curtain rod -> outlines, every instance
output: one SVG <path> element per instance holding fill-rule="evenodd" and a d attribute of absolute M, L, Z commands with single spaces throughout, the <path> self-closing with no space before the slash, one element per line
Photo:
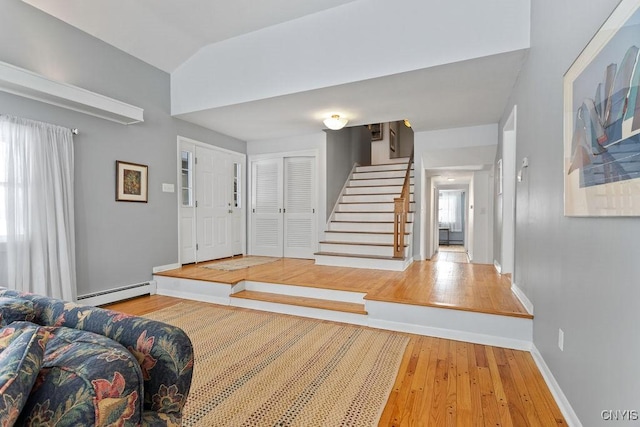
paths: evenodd
<path fill-rule="evenodd" d="M 79 133 L 79 132 L 78 128 L 73 128 L 72 127 L 71 132 L 74 135 L 78 135 Z"/>

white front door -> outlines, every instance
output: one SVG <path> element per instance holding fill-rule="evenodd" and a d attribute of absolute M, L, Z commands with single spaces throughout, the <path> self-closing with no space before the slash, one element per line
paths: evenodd
<path fill-rule="evenodd" d="M 179 174 L 180 186 L 179 205 L 180 261 L 184 264 L 228 257 L 245 253 L 245 189 L 245 155 L 215 148 L 205 144 L 179 137 Z"/>

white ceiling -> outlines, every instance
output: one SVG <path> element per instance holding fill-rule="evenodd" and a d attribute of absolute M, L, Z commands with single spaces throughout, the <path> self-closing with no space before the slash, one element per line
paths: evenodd
<path fill-rule="evenodd" d="M 526 49 L 362 81 L 189 113 L 177 117 L 246 141 L 276 138 L 318 132 L 323 128 L 322 119 L 334 112 L 341 112 L 350 119 L 349 126 L 406 119 L 410 120 L 415 132 L 495 123 L 499 121 L 526 55 Z M 349 3 L 355 0 L 235 0 L 231 1 L 211 0 L 90 0 L 22 0 L 158 68 L 170 73 L 204 46 L 230 38 Z"/>
<path fill-rule="evenodd" d="M 170 73 L 204 46 L 354 1 L 349 0 L 197 0 L 49 0 L 23 0 L 23 1 L 160 69 Z"/>
<path fill-rule="evenodd" d="M 328 117 L 329 113 L 337 111 L 349 118 L 349 126 L 409 119 L 415 132 L 431 130 L 497 123 L 502 114 L 526 54 L 523 50 L 497 55 L 342 85 L 179 115 L 183 119 L 247 141 L 265 139 L 316 132 L 322 130 L 322 119 Z"/>

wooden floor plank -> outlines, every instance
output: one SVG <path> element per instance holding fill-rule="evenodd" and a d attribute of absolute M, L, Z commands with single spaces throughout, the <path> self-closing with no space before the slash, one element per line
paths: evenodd
<path fill-rule="evenodd" d="M 504 425 L 498 400 L 504 399 L 513 426 L 566 426 L 566 422 L 529 353 L 409 334 L 409 341 L 392 390 L 379 422 L 380 427 L 399 426 L 491 426 Z M 180 299 L 155 295 L 128 300 L 106 306 L 133 315 L 140 315 L 182 302 Z M 238 310 L 248 309 L 232 308 Z"/>

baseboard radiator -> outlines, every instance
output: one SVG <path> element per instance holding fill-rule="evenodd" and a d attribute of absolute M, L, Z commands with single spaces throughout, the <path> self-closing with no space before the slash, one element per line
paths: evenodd
<path fill-rule="evenodd" d="M 152 280 L 152 281 L 140 283 L 98 292 L 77 296 L 77 301 L 79 304 L 96 306 L 108 304 L 144 295 L 152 295 L 156 293 L 156 282 Z"/>

